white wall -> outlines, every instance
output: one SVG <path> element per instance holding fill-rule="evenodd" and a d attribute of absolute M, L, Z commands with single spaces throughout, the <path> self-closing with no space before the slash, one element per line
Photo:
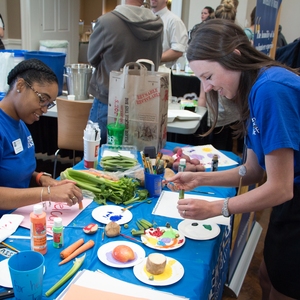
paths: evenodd
<path fill-rule="evenodd" d="M 0 0 L 0 13 L 2 16 L 4 20 L 5 24 L 6 27 L 7 25 L 7 2 L 4 0 Z M 7 27 L 6 30 L 4 34 L 7 35 Z"/>
<path fill-rule="evenodd" d="M 282 0 L 282 6 L 280 18 L 280 23 L 282 26 L 282 32 L 284 35 L 288 43 L 292 42 L 296 39 L 300 37 L 300 1 L 298 0 Z"/>

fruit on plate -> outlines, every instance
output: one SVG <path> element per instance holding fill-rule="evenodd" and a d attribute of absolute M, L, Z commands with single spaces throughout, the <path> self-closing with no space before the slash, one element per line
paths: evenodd
<path fill-rule="evenodd" d="M 121 230 L 121 229 L 120 225 L 115 222 L 109 222 L 105 227 L 105 233 L 107 237 L 114 237 L 119 235 Z"/>
<path fill-rule="evenodd" d="M 131 248 L 129 246 L 125 245 L 118 245 L 113 249 L 112 254 L 113 258 L 120 262 L 125 263 L 127 262 L 135 259 L 135 254 Z"/>
<path fill-rule="evenodd" d="M 146 269 L 150 274 L 157 275 L 161 274 L 164 272 L 166 265 L 166 260 L 167 262 L 165 255 L 158 253 L 152 253 L 147 257 L 146 264 Z"/>

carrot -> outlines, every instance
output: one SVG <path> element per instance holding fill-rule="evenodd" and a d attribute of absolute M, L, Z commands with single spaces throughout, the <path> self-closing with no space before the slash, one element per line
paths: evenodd
<path fill-rule="evenodd" d="M 82 210 L 83 209 L 83 205 L 82 201 L 80 201 L 78 202 L 79 206 L 79 209 Z"/>
<path fill-rule="evenodd" d="M 80 254 L 84 252 L 93 247 L 95 243 L 94 242 L 93 240 L 89 240 L 88 242 L 84 244 L 73 252 L 63 260 L 60 263 L 59 261 L 59 265 L 60 265 L 64 264 L 68 262 Z"/>
<path fill-rule="evenodd" d="M 98 170 L 94 169 L 90 169 L 86 170 L 78 170 L 81 172 L 87 173 L 95 176 L 100 177 L 114 181 L 118 181 L 118 178 L 114 177 L 113 177 L 102 172 Z"/>
<path fill-rule="evenodd" d="M 61 251 L 60 256 L 63 260 L 64 259 L 74 252 L 74 251 L 82 245 L 84 244 L 84 239 L 82 238 L 80 239 L 66 248 L 62 251 Z"/>

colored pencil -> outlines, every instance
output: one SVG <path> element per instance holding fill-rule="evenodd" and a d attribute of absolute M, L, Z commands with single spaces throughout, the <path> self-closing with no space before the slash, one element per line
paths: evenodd
<path fill-rule="evenodd" d="M 1 244 L 10 249 L 16 252 L 21 252 L 19 250 L 3 242 L 1 242 Z"/>
<path fill-rule="evenodd" d="M 135 238 L 125 235 L 121 233 L 120 234 L 121 236 L 128 239 L 135 241 L 140 243 L 145 244 L 144 242 Z"/>

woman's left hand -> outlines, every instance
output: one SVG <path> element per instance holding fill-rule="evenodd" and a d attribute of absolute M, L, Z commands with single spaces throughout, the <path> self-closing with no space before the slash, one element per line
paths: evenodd
<path fill-rule="evenodd" d="M 216 212 L 217 204 L 220 201 L 212 202 L 204 200 L 202 200 L 189 198 L 187 199 L 180 199 L 177 204 L 177 208 L 179 213 L 183 218 L 190 219 L 201 220 L 216 216 L 221 214 L 221 207 L 220 209 L 220 213 Z"/>

